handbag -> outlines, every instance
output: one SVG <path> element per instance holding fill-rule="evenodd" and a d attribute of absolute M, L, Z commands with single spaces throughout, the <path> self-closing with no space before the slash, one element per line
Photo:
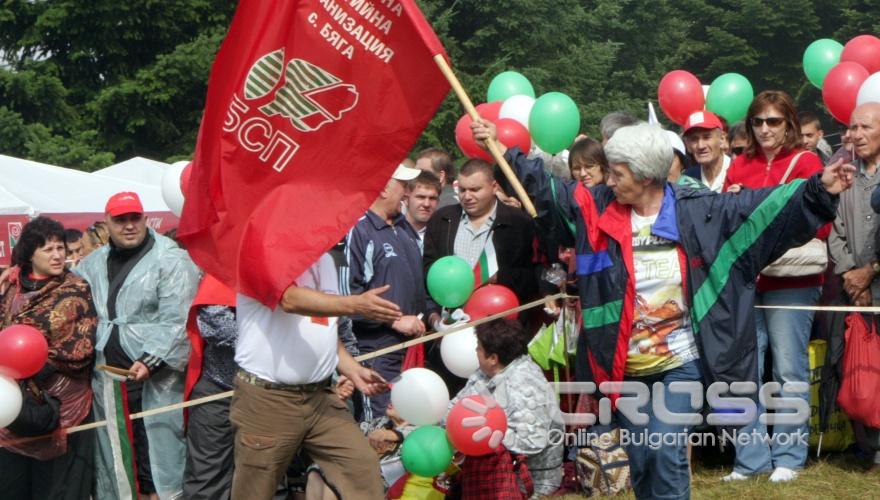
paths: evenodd
<path fill-rule="evenodd" d="M 817 238 L 813 238 L 804 245 L 790 249 L 779 258 L 761 271 L 763 275 L 775 277 L 783 277 L 806 276 L 824 273 L 828 263 L 827 247 L 825 242 Z M 805 152 L 803 151 L 793 157 L 779 185 L 785 184 L 798 160 Z"/>
<path fill-rule="evenodd" d="M 852 420 L 859 421 L 872 428 L 880 427 L 880 399 L 876 396 L 880 390 L 880 373 L 876 370 L 880 363 L 880 343 L 875 320 L 870 317 L 870 328 L 861 313 L 849 313 L 846 319 L 845 346 L 842 368 L 841 384 L 837 398 L 838 405 Z"/>

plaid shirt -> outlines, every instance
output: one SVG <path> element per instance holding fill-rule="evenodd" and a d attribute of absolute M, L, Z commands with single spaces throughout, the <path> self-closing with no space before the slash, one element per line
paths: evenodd
<path fill-rule="evenodd" d="M 492 233 L 491 229 L 496 219 L 498 202 L 496 201 L 490 215 L 480 228 L 474 228 L 470 223 L 470 219 L 466 212 L 462 209 L 462 214 L 454 243 L 454 254 L 459 257 L 463 258 L 472 268 L 476 265 Z"/>

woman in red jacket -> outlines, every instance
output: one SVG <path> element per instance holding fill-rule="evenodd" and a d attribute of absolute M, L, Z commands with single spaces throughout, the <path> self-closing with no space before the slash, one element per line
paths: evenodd
<path fill-rule="evenodd" d="M 744 189 L 756 189 L 784 184 L 795 179 L 805 179 L 822 170 L 821 160 L 813 153 L 802 149 L 796 110 L 792 98 L 782 91 L 764 91 L 753 100 L 746 118 L 748 144 L 743 154 L 736 158 L 727 173 L 724 190 L 734 192 Z M 756 311 L 759 380 L 763 373 L 764 358 L 768 345 L 772 351 L 773 365 L 773 381 L 781 383 L 794 382 L 809 382 L 808 346 L 814 311 L 761 309 Z M 770 480 L 776 482 L 792 480 L 803 466 L 807 456 L 807 424 L 774 426 L 773 439 L 754 437 L 767 435 L 767 425 L 757 422 L 738 430 L 752 437 L 745 445 L 737 441 L 737 455 L 733 473 L 725 477 L 725 481 L 745 479 L 752 475 L 773 470 Z M 827 255 L 824 243 L 815 241 L 799 249 L 794 249 L 779 261 L 764 269 L 757 279 L 756 305 L 815 305 L 819 299 Z M 803 398 L 808 401 L 809 393 L 787 393 L 782 390 L 782 396 Z M 825 225 L 816 236 L 822 240 L 828 237 L 829 228 Z M 759 414 L 765 410 L 759 403 Z"/>

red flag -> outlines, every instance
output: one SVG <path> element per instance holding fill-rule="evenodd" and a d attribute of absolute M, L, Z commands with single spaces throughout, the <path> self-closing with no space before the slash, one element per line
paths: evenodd
<path fill-rule="evenodd" d="M 432 58 L 445 50 L 412 0 L 242 0 L 210 74 L 206 107 L 193 162 L 192 179 L 177 234 L 199 266 L 234 289 L 274 309 L 285 289 L 328 249 L 337 243 L 372 203 L 432 117 L 450 88 Z"/>

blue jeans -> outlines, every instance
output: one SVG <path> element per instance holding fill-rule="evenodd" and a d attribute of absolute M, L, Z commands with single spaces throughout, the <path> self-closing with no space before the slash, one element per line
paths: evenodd
<path fill-rule="evenodd" d="M 809 369 L 808 346 L 815 311 L 756 309 L 757 350 L 758 354 L 758 383 L 763 380 L 764 359 L 769 345 L 773 355 L 772 380 L 781 384 L 788 382 L 809 382 Z M 736 440 L 736 457 L 734 471 L 746 475 L 768 472 L 777 466 L 796 470 L 802 468 L 807 458 L 808 448 L 806 443 L 809 430 L 808 422 L 798 425 L 774 425 L 773 436 L 789 435 L 777 442 L 769 438 L 744 440 L 745 445 Z M 821 293 L 821 287 L 788 289 L 757 293 L 756 305 L 816 305 Z M 767 426 L 757 421 L 742 428 L 737 432 L 755 436 L 768 436 Z M 780 395 L 787 397 L 800 397 L 809 402 L 810 392 L 797 394 L 781 391 Z M 758 403 L 758 416 L 766 410 Z M 804 436 L 799 441 L 795 436 Z"/>
<path fill-rule="evenodd" d="M 651 403 L 639 410 L 649 415 L 648 425 L 637 425 L 632 423 L 620 412 L 616 413 L 621 429 L 628 431 L 631 442 L 625 446 L 628 455 L 633 489 L 637 499 L 690 499 L 690 482 L 686 439 L 676 438 L 672 446 L 665 442 L 659 446 L 651 446 L 651 441 L 644 438 L 646 432 L 649 436 L 678 435 L 682 436 L 690 430 L 689 426 L 663 423 L 656 418 Z M 656 382 L 661 382 L 668 388 L 664 391 L 666 408 L 673 413 L 699 413 L 701 409 L 693 409 L 690 404 L 690 396 L 686 393 L 671 393 L 668 389 L 669 383 L 677 381 L 703 381 L 700 360 L 695 360 L 678 367 L 655 375 L 643 377 L 626 377 L 626 380 L 639 381 L 651 387 Z"/>

